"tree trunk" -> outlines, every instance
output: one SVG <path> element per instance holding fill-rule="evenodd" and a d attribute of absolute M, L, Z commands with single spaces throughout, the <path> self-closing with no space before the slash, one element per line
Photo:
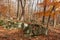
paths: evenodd
<path fill-rule="evenodd" d="M 24 6 L 22 9 L 22 13 L 20 19 L 22 22 L 24 19 L 24 15 L 25 11 L 24 10 Z"/>
<path fill-rule="evenodd" d="M 53 6 L 54 12 L 53 20 L 55 20 L 53 22 L 55 28 L 56 25 L 56 17 L 55 10 L 55 6 Z"/>
<path fill-rule="evenodd" d="M 18 19 L 19 9 L 19 0 L 16 2 L 18 2 L 17 5 L 17 17 Z"/>
<path fill-rule="evenodd" d="M 27 0 L 20 0 L 22 11 L 21 15 L 19 19 L 19 20 L 23 21 L 24 19 L 25 10 L 23 9 L 25 9 L 26 1 Z M 24 2 L 23 3 L 23 1 L 24 1 Z"/>
<path fill-rule="evenodd" d="M 42 22 L 44 24 L 45 15 L 46 5 L 44 7 L 44 12 Z"/>

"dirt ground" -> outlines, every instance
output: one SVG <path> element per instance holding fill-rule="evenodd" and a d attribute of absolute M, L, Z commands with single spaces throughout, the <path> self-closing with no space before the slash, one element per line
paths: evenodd
<path fill-rule="evenodd" d="M 35 37 L 27 38 L 24 37 L 23 34 L 22 30 L 18 29 L 10 30 L 2 29 L 4 28 L 0 27 L 0 40 L 60 40 L 60 32 L 59 34 L 60 30 L 59 29 L 55 30 L 57 29 L 51 30 L 49 29 L 48 35 L 47 36 L 45 35 L 40 35 Z M 56 32 L 57 31 L 59 32 Z"/>

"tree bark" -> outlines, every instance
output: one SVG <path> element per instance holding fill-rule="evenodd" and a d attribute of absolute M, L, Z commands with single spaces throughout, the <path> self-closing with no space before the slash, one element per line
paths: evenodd
<path fill-rule="evenodd" d="M 23 18 L 24 21 L 24 18 L 25 11 L 24 8 L 25 10 L 26 0 L 24 0 L 24 4 L 22 0 L 20 0 L 22 11 L 21 15 L 19 19 L 20 20 Z"/>
<path fill-rule="evenodd" d="M 19 0 L 17 2 L 17 18 L 20 18 L 18 17 L 19 11 Z"/>
<path fill-rule="evenodd" d="M 43 25 L 44 23 L 45 15 L 46 5 L 44 7 L 44 12 L 42 22 Z"/>

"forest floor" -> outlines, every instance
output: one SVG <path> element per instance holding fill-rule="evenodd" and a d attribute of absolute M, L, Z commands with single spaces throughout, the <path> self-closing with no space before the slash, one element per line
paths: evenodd
<path fill-rule="evenodd" d="M 34 37 L 29 38 L 31 39 L 23 37 L 23 33 L 22 35 L 23 32 L 19 29 L 9 30 L 3 29 L 1 26 L 0 28 L 0 40 L 60 40 L 60 28 L 55 28 L 49 27 L 49 31 L 47 36 L 45 35 L 41 35 Z"/>

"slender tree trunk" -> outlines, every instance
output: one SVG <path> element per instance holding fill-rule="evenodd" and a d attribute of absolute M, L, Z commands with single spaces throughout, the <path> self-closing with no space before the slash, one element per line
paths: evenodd
<path fill-rule="evenodd" d="M 47 29 L 48 27 L 49 22 L 50 20 L 50 16 L 52 15 L 49 15 L 47 23 Z"/>
<path fill-rule="evenodd" d="M 53 19 L 54 21 L 53 22 L 55 28 L 56 25 L 56 17 L 55 10 L 55 6 L 53 6 L 54 16 L 53 14 Z"/>
<path fill-rule="evenodd" d="M 45 15 L 46 5 L 44 7 L 44 12 L 42 22 L 44 24 Z"/>
<path fill-rule="evenodd" d="M 20 17 L 19 20 L 22 20 L 23 21 L 24 19 L 25 10 L 24 9 L 25 9 L 25 5 L 26 5 L 26 0 L 24 0 L 22 1 L 22 0 L 20 0 L 20 3 L 21 3 L 22 12 Z M 23 2 L 24 1 L 24 2 Z"/>
<path fill-rule="evenodd" d="M 55 6 L 53 4 L 53 7 L 50 13 L 52 13 L 52 11 L 54 11 L 53 18 L 53 24 L 55 28 L 56 24 L 56 19 L 55 10 Z M 50 18 L 51 15 L 49 14 L 48 22 L 47 23 L 47 28 L 48 26 L 48 25 Z"/>
<path fill-rule="evenodd" d="M 51 15 L 50 14 L 51 12 L 52 14 L 53 9 L 54 11 L 54 5 L 50 12 L 49 14 L 47 25 L 48 28 L 48 24 L 50 20 Z M 54 24 L 54 21 L 53 22 Z"/>
<path fill-rule="evenodd" d="M 22 11 L 22 13 L 19 20 L 23 21 L 24 19 L 24 15 L 25 11 L 23 6 Z"/>
<path fill-rule="evenodd" d="M 20 18 L 18 17 L 19 11 L 19 0 L 17 2 L 17 18 Z"/>

